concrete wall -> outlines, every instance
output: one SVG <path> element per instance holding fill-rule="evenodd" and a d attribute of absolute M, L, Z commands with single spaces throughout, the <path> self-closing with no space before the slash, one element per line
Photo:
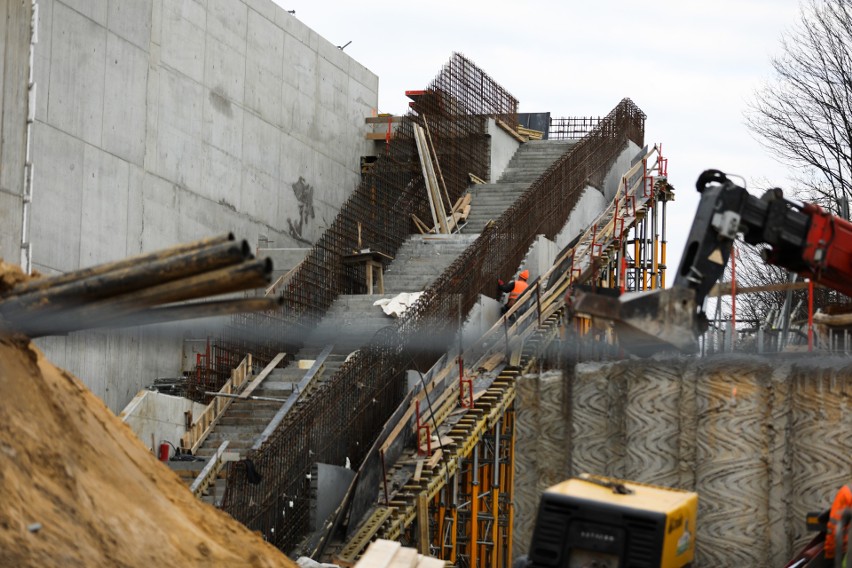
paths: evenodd
<path fill-rule="evenodd" d="M 719 356 L 705 359 L 688 358 L 580 364 L 566 379 L 557 372 L 523 378 L 518 384 L 516 456 L 516 540 L 520 552 L 527 550 L 539 495 L 544 488 L 569 476 L 587 472 L 698 491 L 699 499 L 696 566 L 781 566 L 813 536 L 805 531 L 805 513 L 829 508 L 834 492 L 852 477 L 852 367 L 847 359 Z"/>
<path fill-rule="evenodd" d="M 632 141 L 628 141 L 628 145 L 620 154 L 613 166 L 607 173 L 604 179 L 603 187 L 600 189 L 606 198 L 608 202 L 612 201 L 616 194 L 623 176 L 634 164 L 634 159 L 642 149 Z"/>
<path fill-rule="evenodd" d="M 368 152 L 363 121 L 377 105 L 378 77 L 268 0 L 39 0 L 39 40 L 35 55 L 35 74 L 38 90 L 32 146 L 36 177 L 31 217 L 34 268 L 44 273 L 62 272 L 229 231 L 256 244 L 260 239 L 269 247 L 307 247 L 319 237 L 360 179 L 360 156 Z M 110 351 L 111 334 L 42 341 L 46 355 L 79 376 L 116 411 L 154 377 L 151 366 L 169 375 L 180 367 L 180 337 L 139 346 L 139 367 L 121 351 Z M 142 343 L 143 335 L 128 331 L 119 342 Z M 107 376 L 103 368 L 115 361 L 123 376 Z M 126 392 L 126 398 L 107 396 L 107 388 Z M 3 225 L 4 251 L 9 236 Z"/>
<path fill-rule="evenodd" d="M 170 442 L 174 447 L 179 448 L 181 438 L 186 431 L 186 423 L 185 412 L 191 411 L 193 416 L 197 418 L 204 412 L 206 406 L 193 402 L 188 399 L 145 390 L 138 393 L 122 411 L 119 416 L 146 446 L 151 447 L 156 453 L 161 442 Z M 170 456 L 175 451 L 170 448 Z"/>
<path fill-rule="evenodd" d="M 489 118 L 487 124 L 487 131 L 490 138 L 490 176 L 489 183 L 495 183 L 499 179 L 517 150 L 520 146 L 520 142 L 509 134 L 502 128 L 497 125 L 494 119 Z"/>
<path fill-rule="evenodd" d="M 29 50 L 31 35 L 31 0 L 8 0 L 0 6 L 0 258 L 15 264 L 19 263 L 21 257 L 22 215 L 24 188 L 24 173 L 26 141 L 27 107 L 27 86 L 29 70 Z"/>

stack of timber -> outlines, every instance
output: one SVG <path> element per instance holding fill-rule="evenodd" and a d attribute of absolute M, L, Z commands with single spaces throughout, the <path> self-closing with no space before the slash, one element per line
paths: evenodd
<path fill-rule="evenodd" d="M 17 284 L 0 295 L 0 334 L 22 333 L 30 337 L 63 334 L 84 329 L 160 323 L 183 319 L 227 315 L 240 312 L 270 310 L 281 304 L 279 299 L 265 297 L 231 299 L 185 303 L 194 300 L 268 286 L 271 280 L 272 263 L 269 258 L 255 259 L 247 242 L 235 240 L 233 233 L 176 246 L 164 250 L 45 278 L 35 278 Z"/>
<path fill-rule="evenodd" d="M 457 232 L 466 221 L 470 211 L 470 195 L 466 195 L 460 198 L 454 203 L 450 200 L 445 182 L 438 161 L 425 116 L 423 116 L 424 127 L 413 125 L 416 143 L 430 206 L 430 210 L 433 224 L 429 226 L 412 213 L 412 219 L 421 234 L 430 233 L 449 234 L 453 232 Z M 449 207 L 449 215 L 446 208 Z"/>
<path fill-rule="evenodd" d="M 436 558 L 419 554 L 416 549 L 403 547 L 398 542 L 380 539 L 371 543 L 362 558 L 355 564 L 355 568 L 386 568 L 391 567 L 420 568 L 444 568 L 445 562 Z"/>

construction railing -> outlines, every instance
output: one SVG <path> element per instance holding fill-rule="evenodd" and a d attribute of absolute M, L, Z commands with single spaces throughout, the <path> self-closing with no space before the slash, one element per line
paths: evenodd
<path fill-rule="evenodd" d="M 579 139 L 585 136 L 594 130 L 603 118 L 599 117 L 551 117 L 548 134 L 548 140 L 564 140 Z"/>
<path fill-rule="evenodd" d="M 413 365 L 427 369 L 447 347 L 436 343 L 435 338 L 453 336 L 460 321 L 482 294 L 494 295 L 496 278 L 512 274 L 539 233 L 552 238 L 561 229 L 588 183 L 600 185 L 605 174 L 628 140 L 643 145 L 645 115 L 626 98 L 587 136 L 549 168 L 511 208 L 495 222 L 427 289 L 417 304 L 408 310 L 398 324 L 379 332 L 370 345 L 357 352 L 335 375 L 289 412 L 267 442 L 246 460 L 231 468 L 223 508 L 254 531 L 258 530 L 281 550 L 291 551 L 305 533 L 309 514 L 310 483 L 307 477 L 314 462 L 359 464 L 388 416 L 395 410 L 404 393 L 405 370 Z M 436 117 L 453 101 L 465 98 L 433 97 Z M 434 142 L 441 156 L 449 154 L 446 147 L 455 137 L 445 135 Z M 470 64 L 465 59 L 460 85 L 466 86 Z M 461 122 L 448 118 L 442 127 L 446 133 Z M 312 286 L 334 286 L 334 277 L 327 282 L 313 280 Z M 422 112 L 429 101 L 422 98 L 417 102 L 417 111 Z M 334 270 L 316 261 L 317 267 L 332 276 Z M 411 173 L 408 184 L 423 183 Z M 253 468 L 263 476 L 259 482 L 250 472 Z M 306 307 L 296 302 L 294 308 Z"/>

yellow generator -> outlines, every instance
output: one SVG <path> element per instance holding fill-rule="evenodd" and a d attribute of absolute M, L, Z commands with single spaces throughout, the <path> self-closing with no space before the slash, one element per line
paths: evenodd
<path fill-rule="evenodd" d="M 529 567 L 584 568 L 680 568 L 693 563 L 698 498 L 697 493 L 584 474 L 548 488 L 542 496 L 529 553 Z"/>

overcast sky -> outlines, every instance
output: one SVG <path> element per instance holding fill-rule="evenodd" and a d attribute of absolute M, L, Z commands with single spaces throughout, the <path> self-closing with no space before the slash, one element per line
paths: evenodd
<path fill-rule="evenodd" d="M 662 143 L 663 152 L 669 159 L 669 178 L 676 190 L 676 200 L 669 210 L 668 284 L 672 281 L 697 203 L 694 181 L 702 170 L 713 167 L 745 177 L 753 194 L 770 184 L 788 188 L 788 169 L 771 158 L 745 128 L 743 114 L 756 89 L 771 77 L 770 58 L 780 52 L 780 35 L 799 20 L 799 0 L 656 0 L 650 3 L 631 0 L 454 1 L 432 0 L 426 4 L 391 0 L 354 2 L 339 0 L 274 0 L 336 46 L 351 42 L 344 51 L 379 76 L 379 111 L 400 114 L 406 111 L 405 90 L 425 88 L 455 50 L 467 56 L 519 100 L 521 112 L 549 111 L 554 116 L 605 116 L 623 97 L 629 97 L 647 114 L 646 144 Z"/>

